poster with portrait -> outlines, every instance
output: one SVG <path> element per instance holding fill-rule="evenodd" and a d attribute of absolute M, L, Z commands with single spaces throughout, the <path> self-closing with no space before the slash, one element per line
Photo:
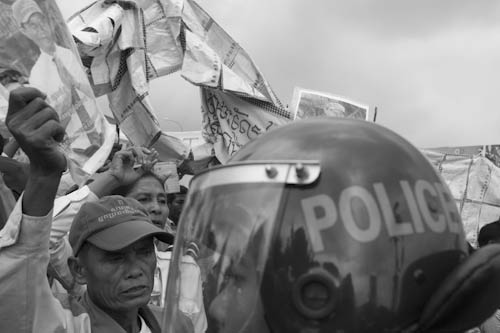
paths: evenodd
<path fill-rule="evenodd" d="M 0 82 L 3 92 L 0 96 L 3 100 L 0 104 L 0 121 L 5 121 L 7 92 L 24 85 L 36 88 L 45 93 L 47 102 L 55 109 L 66 132 L 62 147 L 66 154 L 71 175 L 75 183 L 81 184 L 103 164 L 111 150 L 115 135 L 115 130 L 105 119 L 97 105 L 93 91 L 82 65 L 72 37 L 54 0 L 0 0 Z"/>
<path fill-rule="evenodd" d="M 322 117 L 324 116 L 350 118 L 366 120 L 370 120 L 369 106 L 344 97 L 323 92 L 295 87 L 290 108 L 290 112 L 295 115 L 295 119 L 304 119 L 314 117 Z"/>

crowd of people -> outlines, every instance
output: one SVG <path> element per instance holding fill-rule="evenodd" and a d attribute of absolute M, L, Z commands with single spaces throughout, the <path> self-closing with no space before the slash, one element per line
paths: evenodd
<path fill-rule="evenodd" d="M 424 155 L 392 131 L 368 122 L 330 117 L 293 123 L 269 132 L 244 146 L 226 165 L 208 169 L 196 175 L 188 187 L 181 186 L 179 193 L 166 193 L 164 179 L 153 170 L 159 154 L 150 148 L 129 146 L 113 152 L 107 165 L 83 184 L 59 196 L 58 187 L 68 162 L 59 145 L 64 136 L 64 126 L 43 93 L 35 88 L 19 88 L 11 91 L 6 124 L 13 138 L 0 141 L 3 154 L 0 164 L 2 179 L 15 203 L 0 225 L 0 332 L 319 332 L 499 332 L 500 253 L 500 222 L 485 225 L 479 234 L 479 249 L 469 250 L 457 208 L 449 190 Z M 28 158 L 24 163 L 12 158 L 17 146 Z"/>

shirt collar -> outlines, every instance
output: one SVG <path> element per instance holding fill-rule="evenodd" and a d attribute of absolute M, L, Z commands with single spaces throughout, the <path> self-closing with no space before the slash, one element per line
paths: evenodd
<path fill-rule="evenodd" d="M 90 319 L 91 329 L 92 333 L 105 333 L 109 332 L 120 333 L 126 333 L 126 331 L 113 319 L 105 312 L 96 305 L 90 298 L 87 291 L 85 293 L 82 300 L 82 304 L 88 312 Z"/>

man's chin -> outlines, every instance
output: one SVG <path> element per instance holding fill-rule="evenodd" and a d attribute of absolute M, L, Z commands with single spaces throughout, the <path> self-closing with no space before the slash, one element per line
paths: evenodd
<path fill-rule="evenodd" d="M 127 297 L 123 299 L 123 306 L 130 309 L 135 308 L 143 307 L 149 303 L 151 297 L 150 294 L 146 294 L 148 295 L 144 295 L 132 297 Z"/>
<path fill-rule="evenodd" d="M 120 298 L 123 300 L 124 304 L 130 305 L 133 306 L 142 306 L 146 304 L 150 301 L 151 293 L 151 288 L 145 287 L 143 289 L 139 288 L 140 289 L 134 289 L 126 291 L 121 293 Z"/>
<path fill-rule="evenodd" d="M 129 297 L 120 297 L 116 299 L 111 303 L 107 303 L 99 305 L 101 303 L 96 300 L 92 300 L 98 307 L 107 313 L 113 313 L 133 311 L 145 306 L 149 303 L 150 299 L 150 295 L 141 295 L 133 298 Z"/>
<path fill-rule="evenodd" d="M 166 223 L 163 221 L 152 221 L 153 224 L 159 228 L 163 230 L 164 230 L 165 226 Z"/>

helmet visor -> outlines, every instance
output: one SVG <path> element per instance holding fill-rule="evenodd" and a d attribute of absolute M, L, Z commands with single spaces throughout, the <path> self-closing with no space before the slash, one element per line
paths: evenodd
<path fill-rule="evenodd" d="M 266 332 L 260 297 L 261 276 L 268 257 L 272 230 L 278 213 L 285 186 L 290 183 L 290 174 L 296 169 L 292 164 L 270 165 L 250 165 L 226 166 L 194 178 L 190 188 L 176 238 L 169 277 L 165 302 L 164 330 L 170 332 L 184 331 L 193 332 Z"/>

